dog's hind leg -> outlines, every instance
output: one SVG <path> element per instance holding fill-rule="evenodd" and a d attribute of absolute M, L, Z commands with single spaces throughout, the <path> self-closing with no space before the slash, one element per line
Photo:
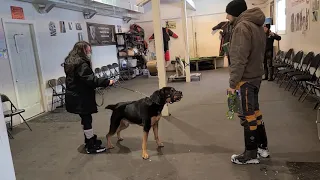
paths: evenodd
<path fill-rule="evenodd" d="M 117 135 L 118 141 L 123 141 L 123 139 L 120 134 L 121 131 L 127 128 L 128 128 L 129 124 L 129 122 L 127 120 L 123 119 L 122 121 L 121 119 L 120 125 L 117 130 Z"/>
<path fill-rule="evenodd" d="M 153 126 L 154 137 L 156 142 L 158 146 L 158 148 L 164 147 L 163 143 L 160 141 L 158 133 L 159 125 L 158 127 L 159 123 L 160 122 L 156 122 Z"/>
<path fill-rule="evenodd" d="M 112 143 L 110 138 L 115 134 L 120 125 L 120 123 L 122 119 L 122 117 L 118 113 L 114 111 L 112 114 L 111 119 L 109 131 L 107 135 L 106 134 L 107 142 L 107 149 L 112 149 L 115 147 L 112 144 Z"/>

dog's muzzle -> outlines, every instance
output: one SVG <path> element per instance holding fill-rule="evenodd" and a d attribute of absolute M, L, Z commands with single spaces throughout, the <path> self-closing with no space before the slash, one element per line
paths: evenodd
<path fill-rule="evenodd" d="M 178 102 L 183 98 L 183 95 L 181 91 L 175 91 L 171 96 L 171 103 Z"/>

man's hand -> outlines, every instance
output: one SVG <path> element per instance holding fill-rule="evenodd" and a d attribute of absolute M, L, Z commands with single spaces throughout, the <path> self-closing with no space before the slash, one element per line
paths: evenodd
<path fill-rule="evenodd" d="M 109 86 L 113 85 L 114 84 L 114 80 L 110 80 L 109 82 Z"/>
<path fill-rule="evenodd" d="M 268 33 L 272 36 L 274 36 L 274 33 L 272 32 Z"/>
<path fill-rule="evenodd" d="M 229 88 L 227 89 L 228 93 L 235 94 L 235 89 Z"/>

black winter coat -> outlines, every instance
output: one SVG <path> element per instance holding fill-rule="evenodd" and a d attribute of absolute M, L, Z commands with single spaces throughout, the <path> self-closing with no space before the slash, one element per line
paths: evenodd
<path fill-rule="evenodd" d="M 64 67 L 66 75 L 66 110 L 71 113 L 78 114 L 89 114 L 98 113 L 97 108 L 95 94 L 95 88 L 100 87 L 105 87 L 109 86 L 109 80 L 105 78 L 97 78 L 94 74 L 89 59 L 77 57 L 76 60 L 69 61 L 69 62 L 64 64 Z"/>

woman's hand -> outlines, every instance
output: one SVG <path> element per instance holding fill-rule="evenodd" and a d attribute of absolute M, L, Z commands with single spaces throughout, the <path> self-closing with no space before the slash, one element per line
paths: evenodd
<path fill-rule="evenodd" d="M 114 84 L 114 80 L 110 80 L 109 82 L 109 86 L 113 85 Z"/>

